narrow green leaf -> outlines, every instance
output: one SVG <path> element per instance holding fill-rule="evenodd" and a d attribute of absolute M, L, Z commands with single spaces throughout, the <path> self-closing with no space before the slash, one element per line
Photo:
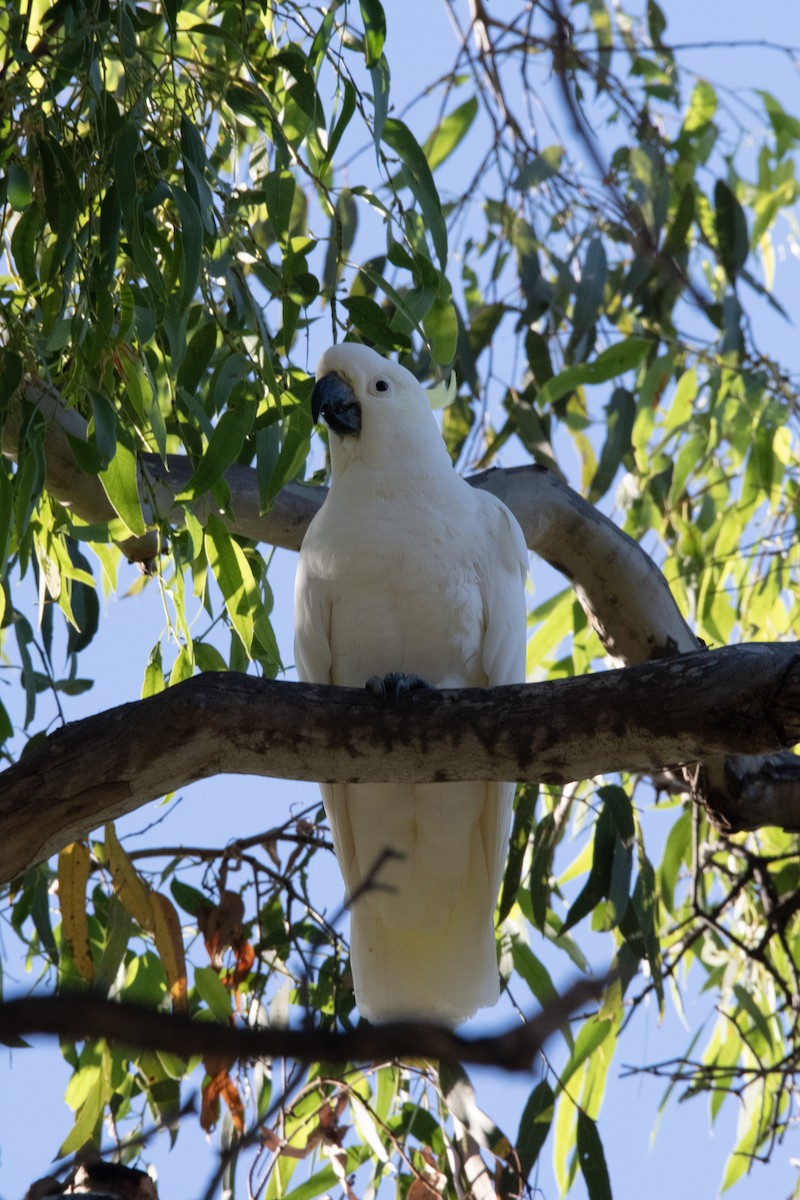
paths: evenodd
<path fill-rule="evenodd" d="M 47 956 L 54 965 L 59 964 L 59 952 L 52 929 L 50 913 L 49 878 L 47 868 L 43 865 L 27 873 L 25 879 L 26 885 L 31 885 L 33 889 L 32 901 L 30 913 L 43 948 Z"/>
<path fill-rule="evenodd" d="M 593 385 L 605 382 L 635 368 L 651 349 L 652 343 L 649 339 L 635 336 L 630 336 L 607 348 L 591 362 L 569 367 L 552 378 L 540 390 L 538 399 L 542 406 L 550 405 L 581 385 Z"/>
<path fill-rule="evenodd" d="M 596 1123 L 579 1107 L 577 1117 L 577 1142 L 578 1162 L 586 1184 L 589 1200 L 613 1200 L 610 1181 L 601 1140 L 598 1132 Z"/>
<path fill-rule="evenodd" d="M 592 911 L 600 901 L 608 895 L 611 884 L 616 839 L 616 830 L 610 808 L 605 804 L 595 825 L 592 865 L 587 882 L 571 906 L 564 923 L 562 932 L 566 932 Z"/>
<path fill-rule="evenodd" d="M 632 434 L 637 412 L 636 399 L 626 388 L 614 388 L 609 404 L 606 407 L 606 418 L 607 434 L 600 457 L 589 491 L 588 498 L 591 503 L 596 503 L 610 488 L 625 457 L 633 453 Z"/>
<path fill-rule="evenodd" d="M 357 94 L 353 84 L 348 80 L 343 81 L 343 97 L 340 111 L 335 124 L 329 134 L 327 150 L 322 165 L 323 170 L 333 159 L 342 137 L 355 111 Z"/>
<path fill-rule="evenodd" d="M 540 930 L 544 930 L 546 923 L 550 892 L 550 881 L 557 837 L 554 814 L 547 813 L 535 830 L 533 855 L 531 868 L 530 889 L 534 921 Z"/>
<path fill-rule="evenodd" d="M 573 325 L 576 330 L 588 330 L 594 323 L 603 300 L 607 271 L 607 261 L 602 241 L 598 236 L 591 240 L 588 246 L 577 290 L 573 312 Z"/>
<path fill-rule="evenodd" d="M 722 265 L 732 283 L 748 257 L 749 242 L 746 217 L 741 205 L 731 189 L 723 180 L 718 180 L 715 186 L 714 195 L 715 210 L 714 221 Z"/>
<path fill-rule="evenodd" d="M 289 482 L 296 478 L 303 469 L 310 449 L 310 441 L 313 428 L 310 412 L 306 405 L 299 404 L 292 407 L 283 423 L 282 442 L 274 467 L 264 487 L 264 511 L 268 510 L 280 490 Z"/>
<path fill-rule="evenodd" d="M 118 441 L 114 456 L 106 468 L 100 471 L 98 476 L 112 506 L 131 534 L 142 537 L 146 529 L 139 496 L 137 458 L 135 453 L 122 441 Z"/>
<path fill-rule="evenodd" d="M 558 1092 L 566 1090 L 569 1081 L 575 1073 L 606 1039 L 613 1030 L 612 1020 L 592 1018 L 587 1020 L 581 1028 L 575 1040 L 575 1047 L 567 1063 L 559 1073 L 558 1086 Z"/>
<path fill-rule="evenodd" d="M 547 1080 L 542 1080 L 534 1089 L 527 1101 L 521 1117 L 516 1146 L 520 1161 L 520 1170 L 523 1179 L 527 1179 L 538 1158 L 540 1151 L 552 1124 L 554 1113 L 555 1096 Z"/>
<path fill-rule="evenodd" d="M 388 116 L 389 108 L 390 73 L 388 64 L 385 55 L 381 55 L 378 64 L 371 69 L 370 73 L 373 86 L 373 105 L 374 109 L 373 122 L 373 137 L 376 153 L 380 158 L 380 147 L 383 136 L 385 123 Z"/>
<path fill-rule="evenodd" d="M 668 836 L 659 870 L 659 884 L 662 900 L 670 913 L 675 913 L 675 888 L 683 865 L 688 863 L 691 846 L 691 814 L 686 810 L 673 825 Z"/>
<path fill-rule="evenodd" d="M 174 183 L 171 188 L 171 193 L 180 218 L 182 246 L 181 281 L 180 296 L 178 306 L 181 313 L 186 311 L 194 298 L 199 279 L 203 247 L 203 227 L 197 205 L 190 195 Z"/>
<path fill-rule="evenodd" d="M 559 173 L 564 156 L 564 149 L 556 144 L 546 148 L 531 161 L 525 165 L 510 185 L 516 190 L 523 191 L 536 188 Z"/>
<path fill-rule="evenodd" d="M 17 271 L 26 286 L 33 289 L 38 288 L 37 259 L 37 244 L 42 224 L 42 214 L 38 206 L 31 206 L 22 215 L 15 225 L 11 238 L 11 251 Z"/>
<path fill-rule="evenodd" d="M 105 943 L 102 950 L 99 961 L 96 965 L 95 989 L 102 994 L 107 994 L 115 980 L 124 957 L 133 927 L 132 918 L 125 907 L 115 894 L 109 900 L 106 918 Z"/>
<path fill-rule="evenodd" d="M 376 67 L 381 57 L 386 37 L 386 19 L 383 7 L 379 0 L 359 0 L 361 13 L 365 31 L 366 65 L 369 69 Z"/>
<path fill-rule="evenodd" d="M 774 1048 L 773 1035 L 767 1018 L 748 991 L 739 984 L 733 984 L 733 991 L 740 1008 L 749 1015 L 767 1045 L 772 1049 Z M 743 1031 L 743 1036 L 747 1039 Z"/>
<path fill-rule="evenodd" d="M 231 537 L 221 520 L 212 513 L 207 522 L 205 536 L 205 549 L 209 564 L 220 588 L 230 620 L 246 652 L 250 656 L 254 633 L 254 611 L 259 600 L 255 583 L 249 565 L 241 548 Z"/>
<path fill-rule="evenodd" d="M 209 910 L 212 906 L 207 895 L 177 878 L 173 877 L 170 883 L 170 890 L 177 904 L 191 916 L 196 916 L 200 913 Z"/>
<path fill-rule="evenodd" d="M 430 341 L 434 361 L 442 365 L 449 365 L 455 356 L 458 334 L 458 322 L 452 299 L 437 295 L 428 311 L 423 318 L 423 328 L 427 337 Z"/>
<path fill-rule="evenodd" d="M 400 158 L 406 170 L 409 185 L 419 206 L 442 269 L 446 269 L 448 250 L 447 231 L 439 197 L 427 159 L 410 130 L 403 122 L 395 118 L 386 118 L 383 131 L 383 140 Z"/>
<path fill-rule="evenodd" d="M 253 398 L 241 393 L 219 420 L 213 431 L 207 447 L 194 473 L 180 493 L 175 497 L 176 503 L 185 503 L 208 492 L 223 476 L 225 472 L 238 458 L 245 439 L 251 431 L 255 418 L 257 403 Z"/>
<path fill-rule="evenodd" d="M 461 1123 L 470 1135 L 482 1146 L 501 1157 L 505 1157 L 503 1151 L 508 1145 L 507 1140 L 492 1118 L 477 1105 L 474 1088 L 467 1074 L 459 1063 L 442 1063 L 440 1067 L 439 1078 L 443 1096 L 448 1109 Z"/>
<path fill-rule="evenodd" d="M 288 243 L 296 186 L 294 175 L 287 169 L 269 172 L 264 178 L 261 185 L 265 195 L 268 216 L 278 242 L 285 247 Z"/>
<path fill-rule="evenodd" d="M 194 986 L 204 1002 L 217 1021 L 226 1025 L 230 1020 L 231 1016 L 231 994 L 224 986 L 217 971 L 209 967 L 196 967 L 194 971 Z"/>
<path fill-rule="evenodd" d="M 473 96 L 444 117 L 440 123 L 425 142 L 423 149 L 431 170 L 435 170 L 446 161 L 464 139 L 475 119 L 478 109 L 477 97 Z"/>
<path fill-rule="evenodd" d="M 515 901 L 520 884 L 525 853 L 533 831 L 538 793 L 538 785 L 523 785 L 517 789 L 513 825 L 510 840 L 508 857 L 499 907 L 498 918 L 501 923 L 507 917 Z"/>

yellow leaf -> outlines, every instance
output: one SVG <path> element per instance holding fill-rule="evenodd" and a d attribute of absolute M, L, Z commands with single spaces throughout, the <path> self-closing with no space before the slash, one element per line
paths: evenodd
<path fill-rule="evenodd" d="M 64 848 L 58 856 L 58 879 L 63 933 L 78 974 L 88 984 L 94 984 L 95 974 L 89 941 L 88 920 L 86 910 L 86 894 L 90 865 L 90 850 L 84 843 L 74 842 Z"/>
<path fill-rule="evenodd" d="M 137 872 L 131 860 L 119 842 L 113 824 L 106 824 L 105 829 L 105 853 L 106 863 L 111 874 L 116 894 L 128 912 L 141 928 L 152 931 L 154 927 L 153 909 L 150 903 L 150 889 Z"/>

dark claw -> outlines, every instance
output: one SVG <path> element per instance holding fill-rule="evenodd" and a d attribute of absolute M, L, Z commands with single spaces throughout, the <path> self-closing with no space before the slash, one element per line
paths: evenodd
<path fill-rule="evenodd" d="M 399 699 L 416 689 L 428 689 L 433 686 L 416 674 L 388 673 L 382 678 L 377 675 L 370 676 L 366 682 L 367 689 L 380 699 L 385 699 L 389 694 Z"/>

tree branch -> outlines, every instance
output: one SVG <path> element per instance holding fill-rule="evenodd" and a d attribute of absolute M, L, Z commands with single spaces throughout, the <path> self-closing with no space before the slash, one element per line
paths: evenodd
<path fill-rule="evenodd" d="M 767 642 L 696 653 L 584 677 L 492 689 L 420 690 L 398 702 L 379 701 L 367 691 L 271 681 L 230 673 L 204 673 L 150 698 L 123 705 L 65 726 L 0 775 L 0 882 L 9 880 L 26 867 L 101 824 L 195 780 L 225 772 L 307 780 L 356 782 L 494 779 L 534 780 L 563 783 L 615 770 L 642 771 L 733 753 L 773 752 L 800 740 L 800 646 Z M 758 821 L 800 831 L 800 808 L 794 793 L 758 809 Z M 753 828 L 748 812 L 741 811 L 737 828 Z"/>
<path fill-rule="evenodd" d="M 563 482 L 543 468 L 531 465 L 507 470 L 492 470 L 471 478 L 469 482 L 492 492 L 507 504 L 521 524 L 529 548 L 570 579 L 577 596 L 610 656 L 617 663 L 642 663 L 673 654 L 695 652 L 699 644 L 677 607 L 665 578 L 641 547 Z M 740 744 L 732 755 L 704 761 L 702 771 L 694 769 L 687 784 L 695 801 L 705 806 L 715 824 L 733 830 L 789 821 L 788 828 L 796 828 L 794 814 L 800 806 L 800 762 L 794 754 L 742 757 L 756 752 Z M 44 447 L 48 488 L 55 497 L 89 523 L 108 521 L 115 515 L 98 478 L 80 471 L 68 438 L 86 438 L 86 422 L 75 411 L 65 409 L 56 392 L 40 381 L 28 380 L 23 386 L 20 401 L 36 405 L 46 420 Z M 283 488 L 268 513 L 260 515 L 256 471 L 236 464 L 224 476 L 232 498 L 224 519 L 232 533 L 287 548 L 298 550 L 306 528 L 325 498 L 326 489 L 295 483 Z M 174 499 L 192 475 L 192 464 L 183 456 L 169 456 L 166 465 L 154 454 L 140 454 L 143 510 L 157 520 L 179 522 L 183 516 Z M 155 533 L 129 540 L 121 545 L 132 560 L 147 561 L 155 552 Z M 13 411 L 2 432 L 2 453 L 15 458 L 21 419 Z M 190 506 L 201 523 L 218 507 L 209 497 L 202 497 Z"/>
<path fill-rule="evenodd" d="M 608 980 L 581 979 L 537 1016 L 496 1035 L 468 1039 L 446 1027 L 427 1022 L 393 1022 L 375 1026 L 362 1022 L 356 1029 L 342 1033 L 312 1028 L 245 1028 L 198 1021 L 128 1003 L 114 1002 L 90 993 L 50 996 L 33 996 L 0 1003 L 0 1043 L 33 1034 L 53 1034 L 79 1040 L 102 1038 L 133 1048 L 169 1052 L 186 1058 L 196 1055 L 246 1060 L 283 1057 L 302 1062 L 366 1062 L 409 1057 L 432 1059 L 442 1062 L 489 1065 L 513 1072 L 530 1071 L 544 1042 L 566 1024 L 571 1014 L 599 997 Z"/>

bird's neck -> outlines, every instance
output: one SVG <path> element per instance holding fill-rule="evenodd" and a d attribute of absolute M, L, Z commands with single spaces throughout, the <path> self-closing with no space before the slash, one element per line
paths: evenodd
<path fill-rule="evenodd" d="M 421 438 L 401 429 L 394 437 L 373 439 L 365 429 L 358 438 L 331 438 L 331 491 L 355 489 L 404 495 L 414 490 L 446 495 L 459 487 L 461 481 L 454 469 L 445 444 L 436 428 L 433 437 Z"/>

